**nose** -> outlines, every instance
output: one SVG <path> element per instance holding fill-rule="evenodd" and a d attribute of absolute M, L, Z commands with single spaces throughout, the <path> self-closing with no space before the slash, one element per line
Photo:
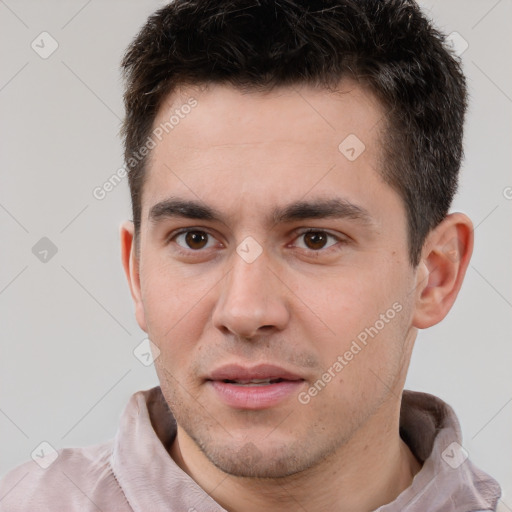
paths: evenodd
<path fill-rule="evenodd" d="M 213 325 L 225 334 L 231 334 L 241 338 L 252 339 L 263 333 L 267 334 L 273 330 L 284 330 L 289 320 L 289 312 L 285 294 L 285 288 L 269 266 L 269 262 L 264 252 L 255 261 L 248 263 L 235 252 L 232 257 L 234 262 L 230 272 L 222 282 L 217 303 L 213 313 Z"/>

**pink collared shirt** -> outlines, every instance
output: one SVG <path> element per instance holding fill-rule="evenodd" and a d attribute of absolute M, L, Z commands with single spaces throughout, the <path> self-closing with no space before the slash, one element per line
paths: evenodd
<path fill-rule="evenodd" d="M 167 451 L 176 436 L 176 424 L 158 386 L 150 390 L 134 393 L 124 411 L 116 437 L 109 442 L 82 448 L 68 448 L 59 450 L 57 459 L 44 470 L 32 460 L 16 468 L 0 481 L 0 512 L 79 512 L 226 512 L 187 474 L 178 467 Z M 458 421 L 451 407 L 435 396 L 406 390 L 403 394 L 400 424 L 400 434 L 423 465 L 414 478 L 411 486 L 402 492 L 393 502 L 377 508 L 377 512 L 474 512 L 486 510 L 495 510 L 501 493 L 500 487 L 494 479 L 474 466 L 461 448 L 461 434 Z"/>

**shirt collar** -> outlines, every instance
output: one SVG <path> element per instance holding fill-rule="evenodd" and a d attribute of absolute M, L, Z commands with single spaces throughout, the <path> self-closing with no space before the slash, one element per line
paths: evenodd
<path fill-rule="evenodd" d="M 402 400 L 400 423 L 400 435 L 424 466 L 415 476 L 411 486 L 402 492 L 393 502 L 379 508 L 377 512 L 421 512 L 428 510 L 442 512 L 460 512 L 470 510 L 494 509 L 500 494 L 500 488 L 497 482 L 470 462 L 462 446 L 460 426 L 452 408 L 434 395 L 404 390 Z M 176 422 L 158 386 L 148 390 L 135 393 L 125 408 L 115 440 L 111 460 L 111 466 L 115 476 L 134 512 L 144 512 L 148 510 L 219 512 L 225 511 L 188 475 L 171 458 L 168 451 L 176 435 Z"/>

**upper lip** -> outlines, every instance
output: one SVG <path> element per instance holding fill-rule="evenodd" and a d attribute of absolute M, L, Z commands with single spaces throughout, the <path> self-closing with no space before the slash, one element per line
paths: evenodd
<path fill-rule="evenodd" d="M 278 366 L 267 364 L 262 364 L 254 366 L 245 366 L 232 364 L 221 367 L 211 372 L 207 378 L 207 380 L 213 380 L 218 381 L 227 380 L 231 380 L 235 381 L 240 380 L 267 379 L 300 380 L 305 380 L 298 375 L 286 370 L 283 368 Z"/>

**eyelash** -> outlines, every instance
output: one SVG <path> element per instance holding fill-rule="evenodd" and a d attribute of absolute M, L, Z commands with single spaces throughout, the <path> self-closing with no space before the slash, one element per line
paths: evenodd
<path fill-rule="evenodd" d="M 338 244 L 345 245 L 349 243 L 349 240 L 345 237 L 336 236 L 328 231 L 316 228 L 307 228 L 297 233 L 297 236 L 293 239 L 295 240 L 309 233 L 320 233 L 325 234 L 329 237 L 336 240 L 337 243 L 326 248 L 322 248 L 317 250 L 300 248 L 298 249 L 304 250 L 312 254 L 329 253 L 333 250 L 339 250 Z M 215 238 L 211 233 L 204 229 L 198 228 L 186 228 L 173 233 L 167 238 L 167 243 L 173 242 L 179 235 L 194 232 L 204 233 L 210 237 Z M 202 249 L 195 250 L 191 249 L 186 249 L 174 242 L 177 248 L 178 253 L 189 256 L 191 254 L 204 252 Z"/>

